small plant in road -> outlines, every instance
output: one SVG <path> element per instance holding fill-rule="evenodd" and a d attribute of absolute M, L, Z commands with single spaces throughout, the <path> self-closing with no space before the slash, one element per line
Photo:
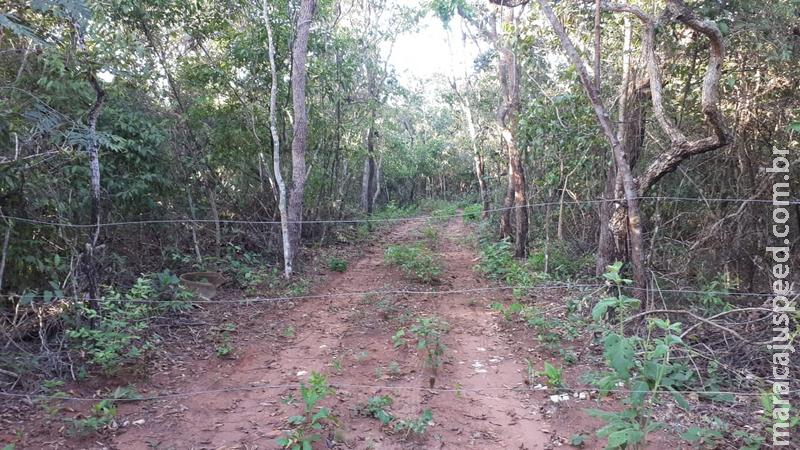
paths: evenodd
<path fill-rule="evenodd" d="M 430 284 L 438 280 L 442 273 L 442 268 L 440 263 L 428 249 L 418 245 L 394 245 L 387 248 L 385 252 L 385 261 L 389 264 L 399 267 L 406 275 L 424 283 Z"/>
<path fill-rule="evenodd" d="M 425 409 L 417 419 L 402 419 L 395 421 L 393 427 L 394 431 L 402 434 L 404 438 L 406 438 L 413 434 L 416 435 L 422 435 L 426 432 L 432 421 L 433 417 L 430 409 Z"/>
<path fill-rule="evenodd" d="M 423 317 L 418 319 L 408 330 L 404 329 L 399 330 L 392 338 L 395 347 L 400 347 L 408 344 L 408 337 L 412 340 L 416 340 L 416 347 L 423 355 L 423 362 L 425 367 L 431 370 L 430 386 L 433 387 L 439 367 L 441 367 L 446 348 L 442 341 L 442 337 L 449 330 L 449 325 L 444 321 L 436 317 Z"/>
<path fill-rule="evenodd" d="M 303 406 L 303 414 L 289 417 L 288 424 L 293 427 L 288 436 L 279 438 L 277 442 L 282 448 L 290 450 L 310 450 L 313 443 L 322 439 L 321 431 L 328 425 L 337 423 L 337 419 L 328 408 L 317 405 L 334 392 L 329 386 L 326 377 L 313 371 L 307 385 L 303 382 L 300 389 Z"/>
<path fill-rule="evenodd" d="M 380 421 L 383 426 L 387 426 L 391 425 L 391 429 L 406 438 L 412 435 L 421 435 L 426 432 L 432 421 L 433 416 L 430 409 L 424 410 L 419 418 L 407 419 L 396 418 L 388 409 L 393 403 L 393 398 L 387 394 L 382 396 L 374 396 L 370 398 L 366 402 L 359 405 L 356 410 L 358 414 L 367 417 L 372 417 Z"/>

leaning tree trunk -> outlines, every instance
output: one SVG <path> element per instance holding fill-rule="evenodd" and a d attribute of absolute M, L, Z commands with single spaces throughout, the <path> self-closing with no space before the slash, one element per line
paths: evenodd
<path fill-rule="evenodd" d="M 630 20 L 626 16 L 624 20 L 622 68 L 622 82 L 620 87 L 617 137 L 621 144 L 630 170 L 634 167 L 639 156 L 643 142 L 644 112 L 642 105 L 644 98 L 644 85 L 638 87 L 634 69 L 631 62 L 631 37 L 632 33 Z M 627 228 L 624 213 L 624 206 L 619 200 L 624 194 L 621 190 L 621 176 L 613 162 L 608 168 L 604 188 L 603 197 L 606 201 L 600 204 L 598 249 L 596 263 L 596 275 L 600 276 L 606 271 L 606 267 L 614 262 L 628 260 L 627 249 Z"/>
<path fill-rule="evenodd" d="M 280 138 L 277 127 L 277 72 L 275 60 L 275 47 L 273 37 L 272 28 L 269 17 L 269 8 L 268 1 L 264 0 L 262 12 L 268 36 L 268 44 L 271 78 L 270 101 L 269 106 L 270 128 L 273 145 L 273 170 L 278 190 L 278 204 L 281 221 L 281 231 L 284 262 L 284 274 L 287 279 L 293 274 L 292 244 L 290 240 L 289 217 L 287 210 L 287 190 L 281 169 L 280 146 Z"/>
<path fill-rule="evenodd" d="M 478 183 L 480 199 L 482 206 L 482 218 L 488 218 L 489 204 L 488 190 L 486 185 L 486 181 L 484 177 L 484 164 L 478 143 L 478 137 L 469 101 L 466 97 L 461 97 L 453 83 L 454 89 L 461 100 L 461 105 L 465 118 L 470 138 L 473 154 L 475 175 Z"/>
<path fill-rule="evenodd" d="M 303 208 L 303 200 L 307 173 L 306 168 L 305 153 L 308 137 L 308 113 L 306 107 L 306 88 L 308 41 L 311 24 L 316 5 L 316 0 L 301 0 L 297 21 L 295 38 L 292 51 L 292 72 L 291 87 L 294 119 L 293 128 L 292 153 L 292 185 L 288 201 L 289 231 L 289 239 L 292 251 L 289 260 L 294 261 L 299 251 L 300 241 L 302 230 Z"/>
<path fill-rule="evenodd" d="M 540 6 L 562 44 L 563 49 L 576 69 L 581 83 L 595 112 L 599 125 L 611 147 L 621 181 L 627 208 L 627 222 L 629 233 L 630 249 L 635 285 L 640 288 L 646 289 L 647 283 L 645 272 L 643 252 L 643 241 L 641 233 L 641 219 L 638 198 L 638 190 L 625 157 L 624 150 L 617 137 L 613 126 L 593 81 L 589 76 L 584 63 L 565 30 L 562 23 L 557 18 L 551 6 L 547 0 L 537 0 Z"/>

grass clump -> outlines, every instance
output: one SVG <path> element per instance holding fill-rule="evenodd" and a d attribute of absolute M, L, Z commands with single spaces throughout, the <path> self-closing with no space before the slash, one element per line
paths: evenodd
<path fill-rule="evenodd" d="M 389 264 L 399 267 L 406 275 L 419 281 L 428 284 L 437 282 L 442 273 L 442 269 L 441 264 L 428 249 L 418 245 L 394 245 L 387 248 L 385 252 L 385 261 Z"/>

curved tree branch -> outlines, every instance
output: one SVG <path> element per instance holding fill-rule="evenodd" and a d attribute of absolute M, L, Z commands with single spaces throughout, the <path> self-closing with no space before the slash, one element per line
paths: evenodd
<path fill-rule="evenodd" d="M 668 0 L 665 12 L 657 21 L 636 6 L 625 4 L 602 4 L 604 11 L 628 13 L 639 19 L 644 26 L 643 45 L 650 82 L 650 88 L 654 114 L 660 126 L 671 141 L 671 148 L 654 159 L 638 178 L 639 194 L 643 195 L 659 180 L 665 175 L 673 171 L 685 160 L 693 156 L 715 150 L 729 144 L 732 140 L 719 107 L 719 87 L 725 51 L 722 35 L 715 22 L 701 19 L 680 0 Z M 701 108 L 708 124 L 713 130 L 713 135 L 696 140 L 690 141 L 665 112 L 663 104 L 661 77 L 655 53 L 655 30 L 663 18 L 673 18 L 698 33 L 705 35 L 709 40 L 709 59 L 702 87 Z"/>

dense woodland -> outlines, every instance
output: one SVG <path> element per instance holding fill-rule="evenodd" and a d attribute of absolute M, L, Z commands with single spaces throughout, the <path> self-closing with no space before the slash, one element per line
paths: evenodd
<path fill-rule="evenodd" d="M 386 0 L 186 1 L 4 0 L 0 6 L 0 332 L 0 387 L 8 393 L 47 394 L 42 382 L 119 375 L 119 367 L 141 366 L 158 319 L 191 315 L 193 298 L 177 277 L 191 271 L 222 272 L 241 296 L 298 296 L 314 289 L 315 266 L 327 249 L 361 245 L 405 220 L 420 217 L 469 221 L 487 285 L 517 286 L 509 307 L 495 306 L 507 317 L 527 312 L 542 285 L 608 285 L 612 295 L 567 289 L 562 296 L 587 302 L 585 314 L 610 325 L 603 354 L 619 377 L 605 381 L 652 390 L 769 392 L 771 320 L 769 297 L 776 277 L 768 247 L 774 245 L 772 200 L 780 175 L 769 171 L 777 150 L 787 153 L 789 199 L 796 199 L 800 142 L 800 5 L 797 1 L 675 0 L 608 2 L 601 0 L 433 0 L 416 3 Z M 408 82 L 389 61 L 393 45 L 431 17 L 458 37 L 447 44 L 477 54 L 460 69 Z M 699 379 L 679 386 L 678 369 L 663 362 L 657 380 L 641 380 L 651 360 L 633 364 L 649 350 L 634 339 L 649 341 L 651 334 L 661 336 Z M 771 440 L 769 427 L 755 425 L 744 435 L 711 423 L 693 444 L 706 448 L 756 448 Z M 646 448 L 647 423 L 639 415 L 602 435 L 608 448 Z M 800 244 L 800 206 L 788 206 L 790 249 Z M 387 263 L 420 269 L 387 249 Z M 650 398 L 631 401 L 639 413 L 660 403 Z M 756 402 L 736 405 L 741 412 L 773 408 Z M 327 263 L 332 272 L 347 265 L 336 257 Z M 790 317 L 792 341 L 798 335 L 796 315 Z M 426 283 L 438 277 L 434 269 L 419 278 Z M 788 420 L 797 431 L 797 411 Z"/>

